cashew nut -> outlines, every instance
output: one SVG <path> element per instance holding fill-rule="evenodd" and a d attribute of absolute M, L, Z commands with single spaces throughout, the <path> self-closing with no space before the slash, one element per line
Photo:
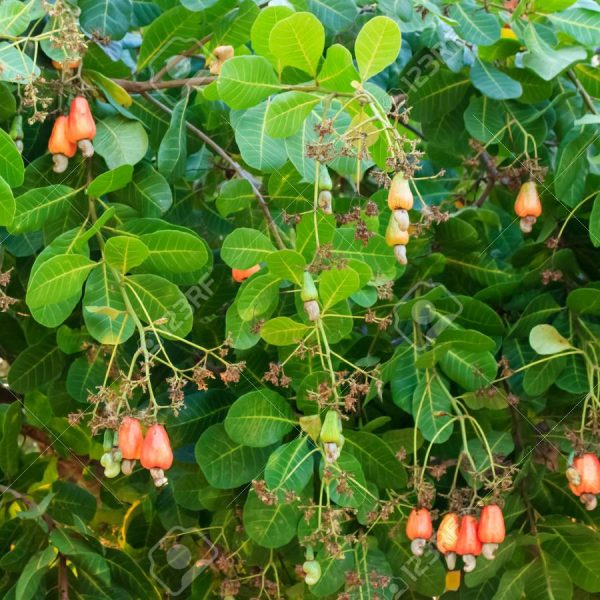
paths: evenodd
<path fill-rule="evenodd" d="M 468 554 L 463 556 L 463 569 L 465 573 L 467 573 L 471 572 L 475 569 L 476 565 L 476 557 L 473 555 Z"/>
<path fill-rule="evenodd" d="M 482 547 L 482 555 L 488 560 L 494 560 L 495 558 L 495 553 L 498 547 L 498 544 L 492 543 L 485 543 Z"/>
<path fill-rule="evenodd" d="M 411 541 L 411 551 L 414 556 L 420 557 L 423 555 L 425 547 L 427 540 L 421 538 L 417 538 Z"/>

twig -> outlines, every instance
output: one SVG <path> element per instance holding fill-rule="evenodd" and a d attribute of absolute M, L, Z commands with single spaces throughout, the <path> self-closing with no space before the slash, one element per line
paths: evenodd
<path fill-rule="evenodd" d="M 22 501 L 30 509 L 34 509 L 38 506 L 31 498 L 24 494 L 12 488 L 12 487 L 0 484 L 0 494 L 7 493 L 11 495 L 15 498 Z M 49 530 L 54 529 L 56 525 L 54 521 L 48 514 L 44 513 L 42 517 L 48 526 Z"/>
<path fill-rule="evenodd" d="M 276 244 L 279 249 L 285 249 L 285 246 L 271 214 L 267 203 L 264 197 L 261 193 L 253 176 L 249 173 L 212 139 L 199 129 L 190 123 L 186 121 L 186 129 L 200 139 L 208 146 L 214 150 L 221 158 L 227 162 L 238 175 L 249 182 L 262 210 L 266 220 L 275 240 Z M 168 114 L 172 114 L 172 110 L 161 102 L 147 93 L 142 93 L 143 97 Z"/>
<path fill-rule="evenodd" d="M 573 71 L 570 68 L 567 73 L 568 76 L 575 86 L 589 110 L 594 114 L 599 114 L 595 106 L 594 102 L 581 83 Z"/>
<path fill-rule="evenodd" d="M 498 175 L 498 171 L 494 161 L 490 155 L 485 151 L 483 151 L 479 158 L 482 164 L 485 168 L 487 172 L 487 179 L 486 186 L 478 199 L 473 204 L 472 206 L 481 207 L 490 194 L 496 182 Z"/>
<path fill-rule="evenodd" d="M 217 78 L 213 76 L 199 76 L 182 79 L 175 79 L 163 81 L 135 81 L 124 79 L 113 79 L 114 82 L 130 93 L 142 93 L 157 89 L 167 89 L 185 87 L 197 87 L 209 84 Z"/>
<path fill-rule="evenodd" d="M 213 34 L 211 33 L 196 42 L 188 49 L 171 58 L 151 79 L 152 82 L 158 82 L 170 68 L 171 69 L 180 62 L 184 58 L 194 54 L 196 51 L 201 49 L 211 38 Z"/>

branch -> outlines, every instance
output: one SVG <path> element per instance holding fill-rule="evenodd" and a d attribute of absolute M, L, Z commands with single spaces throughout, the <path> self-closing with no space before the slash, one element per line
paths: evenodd
<path fill-rule="evenodd" d="M 267 203 L 264 197 L 261 193 L 253 176 L 248 172 L 211 138 L 199 129 L 190 123 L 186 121 L 186 127 L 188 131 L 197 137 L 216 152 L 223 160 L 227 162 L 234 171 L 242 178 L 249 182 L 262 210 L 268 225 L 279 249 L 286 249 L 282 240 L 278 229 L 271 214 Z M 172 110 L 161 102 L 147 93 L 142 93 L 143 97 L 168 114 L 172 114 Z"/>
<path fill-rule="evenodd" d="M 217 78 L 213 76 L 201 76 L 182 79 L 175 79 L 164 81 L 135 81 L 124 79 L 113 79 L 114 82 L 130 93 L 142 93 L 149 91 L 160 89 L 166 89 L 186 87 L 197 87 L 209 84 Z"/>
<path fill-rule="evenodd" d="M 472 206 L 481 207 L 490 194 L 496 182 L 498 176 L 498 172 L 494 161 L 486 151 L 483 151 L 479 158 L 482 164 L 485 168 L 487 172 L 487 179 L 486 186 L 478 199 L 473 204 Z"/>
<path fill-rule="evenodd" d="M 575 86 L 589 110 L 594 114 L 599 114 L 595 106 L 594 102 L 581 83 L 573 71 L 574 70 L 569 69 L 567 73 L 568 76 Z"/>
<path fill-rule="evenodd" d="M 0 495 L 8 493 L 14 497 L 15 499 L 20 500 L 30 509 L 34 509 L 38 506 L 36 502 L 26 495 L 12 488 L 12 487 L 0 484 Z M 45 512 L 42 516 L 43 520 L 47 523 L 49 530 L 55 529 L 56 525 L 53 519 Z"/>
<path fill-rule="evenodd" d="M 59 553 L 58 574 L 58 584 L 59 600 L 69 600 L 69 592 L 68 571 L 66 563 L 66 558 L 63 554 Z"/>

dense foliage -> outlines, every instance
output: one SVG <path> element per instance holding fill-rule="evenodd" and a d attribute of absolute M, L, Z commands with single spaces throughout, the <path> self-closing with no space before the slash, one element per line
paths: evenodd
<path fill-rule="evenodd" d="M 0 406 L 0 592 L 5 599 L 314 598 L 404 598 L 585 599 L 600 595 L 600 510 L 594 509 L 600 488 L 600 367 L 600 195 L 600 68 L 600 7 L 595 0 L 378 0 L 278 0 L 4 0 L 0 4 L 0 166 L 2 402 Z M 442 552 L 463 555 L 449 574 Z"/>

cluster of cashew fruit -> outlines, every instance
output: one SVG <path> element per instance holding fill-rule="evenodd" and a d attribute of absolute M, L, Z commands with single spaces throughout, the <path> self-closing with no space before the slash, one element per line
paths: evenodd
<path fill-rule="evenodd" d="M 587 510 L 594 510 L 597 506 L 597 496 L 600 492 L 600 461 L 596 455 L 592 453 L 585 453 L 580 456 L 574 457 L 567 468 L 566 474 L 571 491 L 578 497 Z"/>
<path fill-rule="evenodd" d="M 474 515 L 465 515 L 461 517 L 456 513 L 452 512 L 445 514 L 438 528 L 435 542 L 440 553 L 444 555 L 448 568 L 454 571 L 457 554 L 463 558 L 463 571 L 468 572 L 473 571 L 476 565 L 476 556 L 482 555 L 489 560 L 493 560 L 498 546 L 505 540 L 505 525 L 501 508 L 495 504 L 490 504 L 483 507 L 478 521 Z M 416 556 L 422 556 L 426 545 L 433 535 L 433 527 L 430 512 L 425 508 L 414 508 L 410 513 L 406 528 L 407 537 L 411 540 L 411 551 Z"/>
<path fill-rule="evenodd" d="M 409 239 L 409 230 L 410 223 L 408 211 L 412 209 L 414 202 L 414 198 L 410 188 L 410 183 L 402 173 L 398 173 L 393 177 L 388 194 L 388 205 L 392 213 L 386 232 L 385 237 L 387 244 L 393 247 L 395 256 L 398 262 L 402 265 L 407 265 L 406 249 Z"/>
<path fill-rule="evenodd" d="M 87 100 L 82 96 L 77 96 L 72 101 L 68 116 L 60 115 L 56 118 L 48 143 L 48 150 L 53 156 L 54 165 L 53 170 L 57 173 L 62 173 L 68 168 L 68 159 L 73 157 L 79 148 L 84 157 L 89 158 L 94 155 L 94 148 L 92 142 L 96 134 L 96 125 Z"/>
<path fill-rule="evenodd" d="M 516 199 L 514 207 L 516 215 L 520 217 L 520 228 L 523 233 L 530 233 L 534 224 L 536 223 L 537 219 L 542 213 L 542 207 L 535 181 L 528 181 L 522 185 Z"/>
<path fill-rule="evenodd" d="M 144 437 L 141 421 L 132 417 L 124 417 L 116 434 L 109 430 L 105 431 L 104 446 L 105 452 L 102 456 L 100 462 L 104 469 L 105 476 L 111 478 L 115 477 L 121 472 L 125 475 L 131 474 L 138 459 L 143 467 L 149 470 L 156 487 L 164 486 L 168 481 L 164 472 L 171 467 L 173 460 L 173 455 L 169 438 L 165 428 L 159 424 L 155 424 L 148 428 Z"/>

